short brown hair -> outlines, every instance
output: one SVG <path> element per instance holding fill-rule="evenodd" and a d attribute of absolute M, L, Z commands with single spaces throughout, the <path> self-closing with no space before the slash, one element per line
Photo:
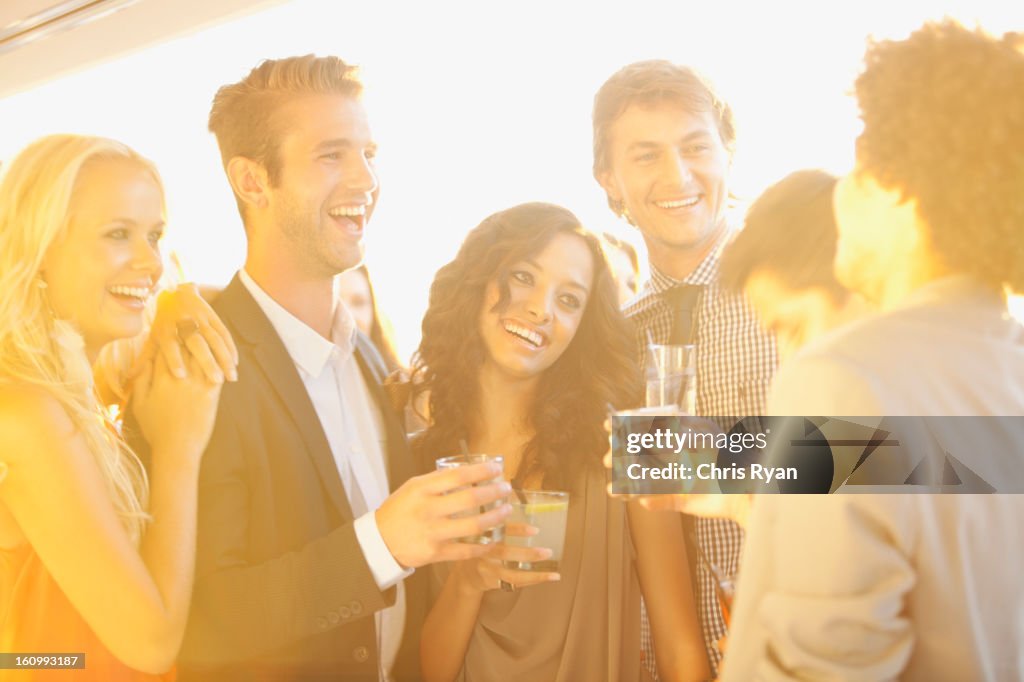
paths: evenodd
<path fill-rule="evenodd" d="M 770 187 L 753 202 L 748 210 L 743 228 L 723 251 L 719 266 L 719 283 L 727 290 L 741 292 L 756 271 L 770 272 L 793 291 L 800 291 L 816 287 L 823 289 L 837 302 L 843 302 L 849 293 L 836 279 L 833 269 L 837 240 L 837 228 L 834 220 L 832 195 L 837 179 L 822 170 L 801 170 L 791 174 Z"/>
<path fill-rule="evenodd" d="M 694 69 L 662 60 L 648 60 L 627 65 L 614 74 L 604 83 L 595 96 L 592 119 L 593 125 L 593 171 L 596 176 L 608 167 L 608 129 L 628 107 L 634 104 L 649 106 L 666 103 L 678 105 L 691 112 L 712 112 L 724 145 L 730 153 L 734 152 L 736 133 L 732 109 L 720 96 L 711 82 Z"/>
<path fill-rule="evenodd" d="M 209 118 L 208 128 L 216 137 L 225 169 L 231 158 L 240 156 L 259 162 L 266 168 L 271 184 L 278 181 L 281 168 L 279 146 L 288 123 L 277 115 L 282 105 L 299 95 L 316 94 L 337 94 L 359 99 L 364 89 L 358 75 L 358 68 L 334 56 L 320 57 L 310 54 L 286 59 L 263 61 L 239 82 L 221 87 L 215 95 Z"/>

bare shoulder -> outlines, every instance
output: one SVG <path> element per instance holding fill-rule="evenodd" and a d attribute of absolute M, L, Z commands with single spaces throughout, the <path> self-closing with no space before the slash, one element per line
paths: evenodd
<path fill-rule="evenodd" d="M 9 464 L 18 461 L 24 453 L 38 452 L 48 450 L 58 441 L 74 435 L 74 426 L 69 416 L 57 399 L 38 388 L 7 384 L 0 384 L 0 450 L 3 454 L 3 459 Z"/>

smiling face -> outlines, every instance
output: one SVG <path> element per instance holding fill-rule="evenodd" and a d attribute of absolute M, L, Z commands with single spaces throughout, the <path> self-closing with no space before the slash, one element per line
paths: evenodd
<path fill-rule="evenodd" d="M 653 258 L 670 258 L 673 252 L 691 252 L 709 246 L 724 230 L 723 216 L 728 197 L 727 180 L 730 158 L 711 112 L 693 113 L 671 103 L 651 106 L 630 105 L 610 127 L 608 135 L 608 168 L 599 175 L 599 180 L 610 198 L 624 206 L 633 222 L 641 231 Z"/>
<path fill-rule="evenodd" d="M 73 323 L 83 335 L 88 350 L 94 352 L 110 341 L 139 334 L 143 327 L 143 308 L 162 273 L 158 242 L 164 231 L 163 198 L 161 188 L 151 173 L 137 162 L 125 159 L 103 159 L 87 163 L 80 172 L 69 203 L 68 226 L 64 236 L 50 247 L 43 262 L 42 276 L 47 284 L 47 296 L 56 315 Z"/>
<path fill-rule="evenodd" d="M 508 269 L 509 300 L 503 309 L 494 309 L 500 300 L 500 289 L 497 281 L 491 281 L 487 287 L 479 322 L 481 335 L 487 352 L 485 365 L 515 379 L 536 378 L 557 361 L 572 341 L 582 319 L 593 284 L 595 263 L 587 244 L 579 235 L 560 233 L 536 256 L 514 264 Z"/>
<path fill-rule="evenodd" d="M 308 95 L 286 103 L 275 114 L 288 125 L 278 151 L 281 167 L 279 176 L 267 194 L 273 221 L 286 241 L 291 255 L 303 271 L 319 276 L 331 276 L 358 265 L 363 256 L 363 232 L 372 210 L 378 187 L 373 161 L 377 146 L 373 142 L 365 109 L 358 100 L 342 95 Z"/>

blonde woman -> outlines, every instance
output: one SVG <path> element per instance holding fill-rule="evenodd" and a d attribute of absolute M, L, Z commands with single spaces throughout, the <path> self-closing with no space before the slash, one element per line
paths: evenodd
<path fill-rule="evenodd" d="M 164 356 L 155 354 L 133 384 L 135 415 L 153 451 L 148 474 L 105 417 L 98 404 L 90 366 L 105 343 L 141 333 L 143 308 L 162 272 L 158 246 L 164 227 L 163 191 L 155 167 L 123 144 L 100 138 L 60 135 L 35 141 L 12 162 L 0 184 L 0 652 L 84 652 L 86 672 L 77 679 L 134 680 L 164 673 L 172 667 L 184 630 L 192 584 L 196 523 L 196 488 L 201 457 L 212 428 L 221 383 L 206 378 L 192 355 L 186 356 L 184 377 L 174 377 Z M 183 338 L 196 330 L 183 325 Z"/>

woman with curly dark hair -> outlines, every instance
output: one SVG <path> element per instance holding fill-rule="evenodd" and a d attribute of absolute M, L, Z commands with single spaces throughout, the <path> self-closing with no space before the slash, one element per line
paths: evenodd
<path fill-rule="evenodd" d="M 436 599 L 424 625 L 420 654 L 426 679 L 595 680 L 619 676 L 608 661 L 637 662 L 638 653 L 621 655 L 624 638 L 608 627 L 622 622 L 620 608 L 633 606 L 623 574 L 626 536 L 621 503 L 607 498 L 601 458 L 609 443 L 604 425 L 609 404 L 622 407 L 638 402 L 641 387 L 630 328 L 619 311 L 615 286 L 597 237 L 584 230 L 572 212 L 551 204 L 529 203 L 494 214 L 469 233 L 455 259 L 436 273 L 414 370 L 418 392 L 428 391 L 432 424 L 414 443 L 414 453 L 431 469 L 434 459 L 459 452 L 463 440 L 472 451 L 504 455 L 505 473 L 516 489 L 568 490 L 570 499 L 564 552 L 556 574 L 505 569 L 501 560 L 539 561 L 549 557 L 547 548 L 522 549 L 499 543 L 485 559 L 443 565 L 435 573 Z M 507 534 L 528 534 L 528 527 L 508 525 Z"/>

